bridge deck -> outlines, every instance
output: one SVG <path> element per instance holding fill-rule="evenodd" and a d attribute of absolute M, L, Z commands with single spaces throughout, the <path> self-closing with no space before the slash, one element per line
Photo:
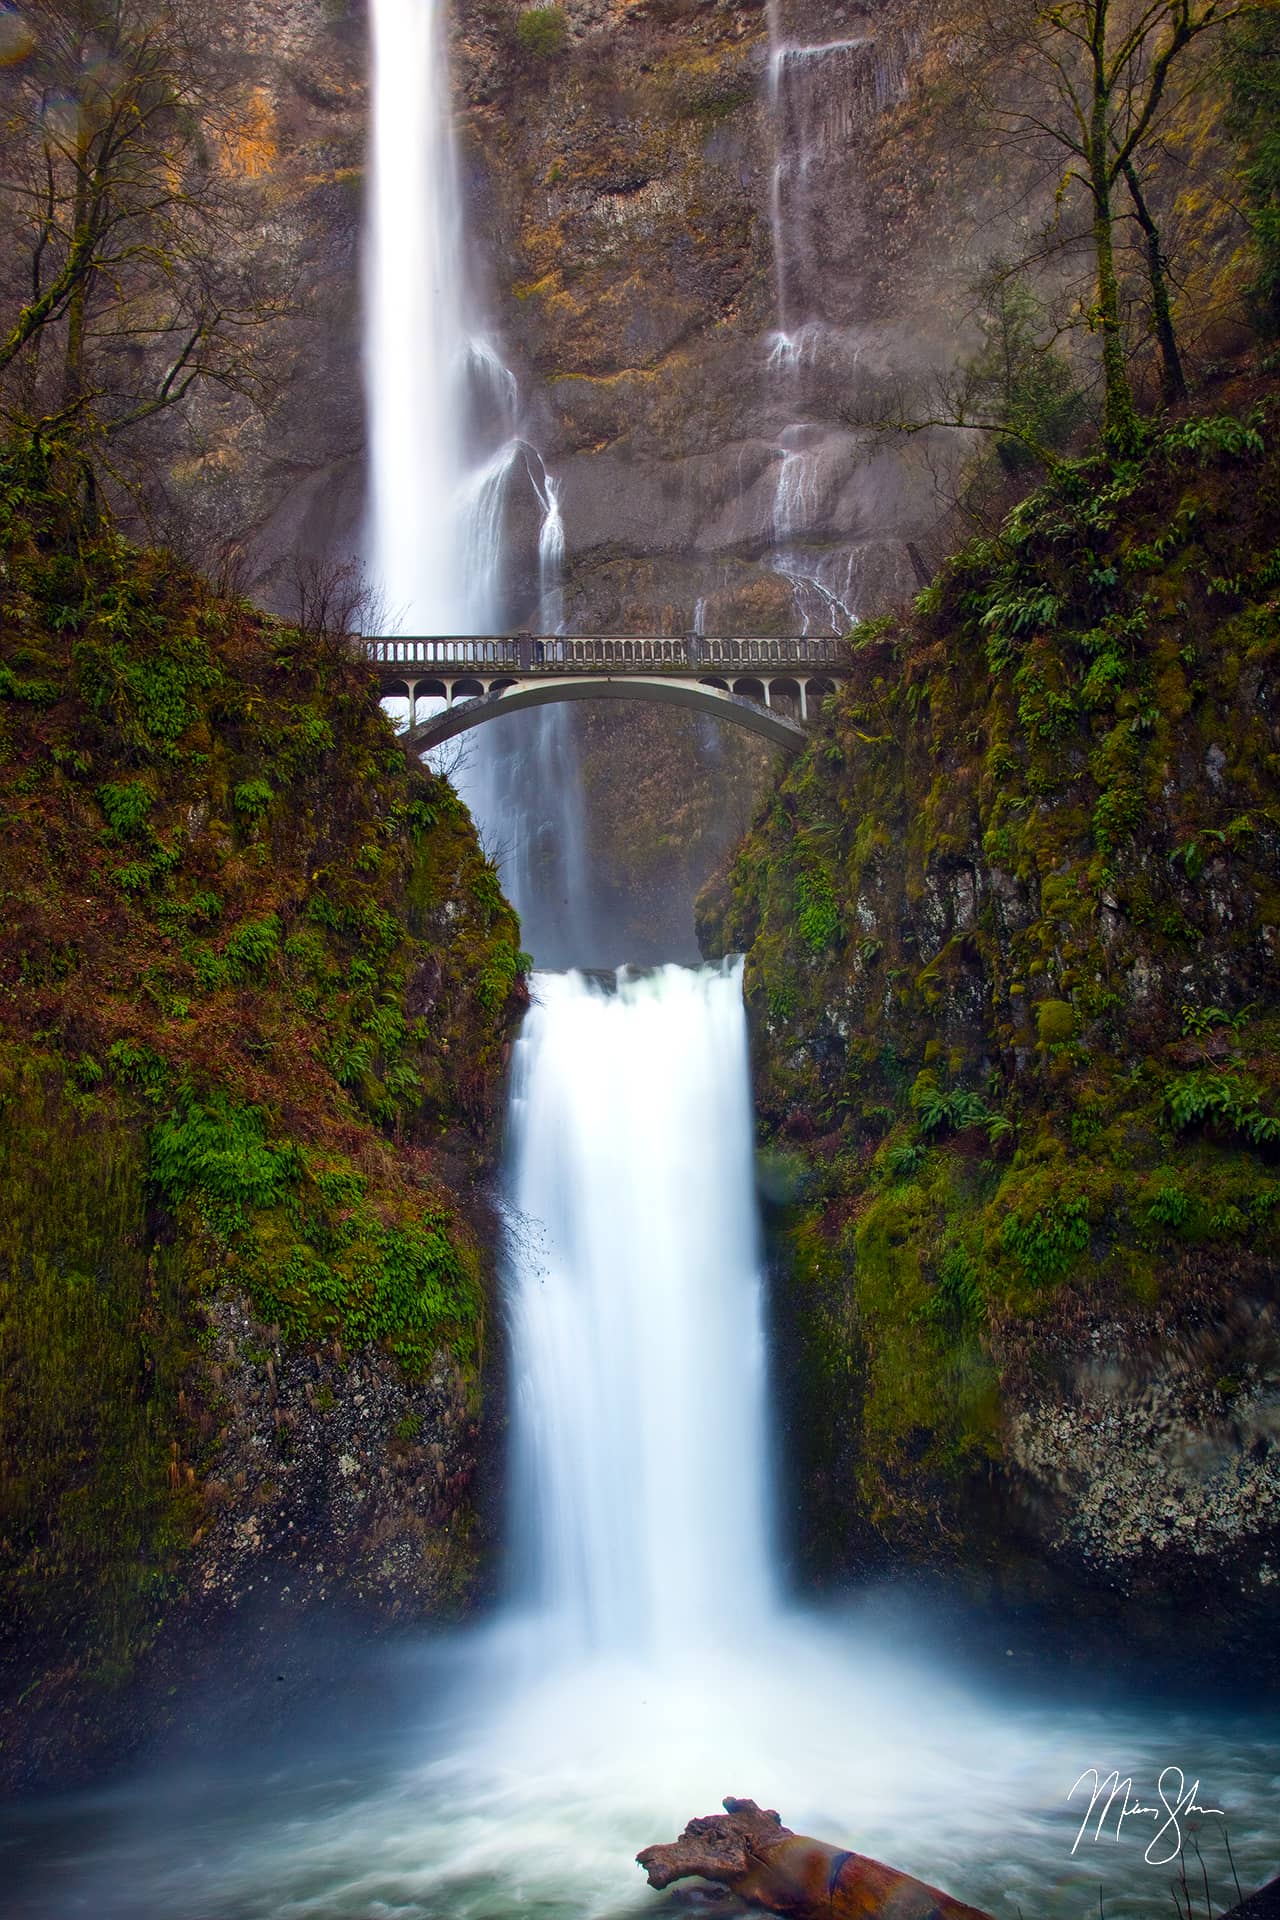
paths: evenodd
<path fill-rule="evenodd" d="M 758 670 L 775 674 L 839 673 L 848 669 L 848 642 L 834 637 L 668 636 L 606 635 L 566 636 L 523 633 L 515 635 L 411 637 L 368 637 L 362 642 L 368 659 L 389 677 L 402 677 L 406 669 L 447 674 L 507 671 L 522 677 L 543 673 L 562 676 L 567 672 L 701 674 Z"/>
<path fill-rule="evenodd" d="M 364 638 L 359 647 L 377 671 L 383 697 L 407 698 L 411 715 L 405 742 L 425 748 L 440 744 L 496 715 L 553 702 L 625 697 L 681 706 L 733 721 L 794 752 L 803 744 L 811 713 L 849 669 L 848 643 L 833 637 L 519 635 Z M 445 711 L 418 722 L 419 700 L 442 700 Z"/>

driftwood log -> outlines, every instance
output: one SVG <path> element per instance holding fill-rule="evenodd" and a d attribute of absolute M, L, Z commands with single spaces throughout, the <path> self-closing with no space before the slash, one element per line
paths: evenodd
<path fill-rule="evenodd" d="M 692 1819 L 676 1842 L 646 1847 L 636 1858 L 652 1887 L 660 1890 L 683 1878 L 696 1877 L 727 1887 L 738 1898 L 788 1920 L 991 1920 L 991 1916 L 876 1860 L 796 1834 L 782 1824 L 776 1812 L 759 1808 L 753 1800 L 726 1798 L 724 1814 Z"/>
<path fill-rule="evenodd" d="M 1220 1920 L 1280 1920 L 1280 1879 L 1275 1879 L 1222 1916 Z"/>

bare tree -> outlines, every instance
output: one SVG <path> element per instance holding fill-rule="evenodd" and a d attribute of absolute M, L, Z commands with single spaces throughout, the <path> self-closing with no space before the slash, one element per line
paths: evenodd
<path fill-rule="evenodd" d="M 1256 8 L 1246 0 L 1014 0 L 983 15 L 999 54 L 984 105 L 992 123 L 1011 138 L 1059 153 L 1058 209 L 1076 194 L 1084 198 L 1092 254 L 1094 295 L 1088 321 L 1100 337 L 1104 395 L 1103 428 L 1108 441 L 1121 449 L 1134 443 L 1138 421 L 1129 374 L 1118 253 L 1119 200 L 1126 195 L 1144 238 L 1153 327 L 1161 357 L 1163 391 L 1168 398 L 1179 398 L 1186 388 L 1173 327 L 1166 260 L 1143 180 L 1190 49 L 1206 35 Z"/>
<path fill-rule="evenodd" d="M 184 402 L 198 382 L 214 382 L 259 403 L 267 396 L 262 337 L 283 314 L 285 290 L 267 275 L 251 242 L 253 205 L 217 160 L 230 120 L 235 81 L 215 49 L 203 0 L 33 0 L 23 9 L 24 37 L 0 77 L 0 220 L 7 231 L 7 269 L 0 280 L 0 403 L 10 419 L 76 438 L 94 468 L 111 472 L 116 439 Z"/>
<path fill-rule="evenodd" d="M 353 556 L 342 559 L 318 558 L 296 555 L 292 561 L 286 593 L 286 617 L 305 637 L 326 639 L 345 644 L 358 634 L 384 634 L 388 631 L 385 598 L 378 586 L 372 581 L 362 561 Z"/>

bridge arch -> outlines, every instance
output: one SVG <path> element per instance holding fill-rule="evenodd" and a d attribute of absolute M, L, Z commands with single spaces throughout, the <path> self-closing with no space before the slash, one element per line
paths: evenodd
<path fill-rule="evenodd" d="M 401 738 L 417 752 L 425 752 L 503 714 L 559 702 L 598 699 L 637 699 L 654 704 L 682 707 L 739 725 L 794 754 L 806 743 L 807 731 L 798 721 L 765 705 L 765 688 L 760 680 L 745 683 L 758 689 L 758 698 L 744 697 L 740 680 L 733 691 L 707 682 L 647 675 L 633 671 L 624 678 L 607 678 L 600 675 L 549 677 L 529 683 L 495 682 L 488 694 L 481 689 L 474 697 L 458 698 L 464 689 L 479 684 L 469 681 L 455 683 L 455 703 L 406 731 Z"/>

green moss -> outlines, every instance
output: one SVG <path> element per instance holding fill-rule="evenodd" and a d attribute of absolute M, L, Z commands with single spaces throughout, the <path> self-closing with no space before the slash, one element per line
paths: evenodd
<path fill-rule="evenodd" d="M 192 1445 L 179 1417 L 177 1389 L 193 1348 L 181 1248 L 155 1240 L 148 1229 L 145 1149 L 124 1103 L 110 1093 L 89 1098 L 75 1092 L 52 1059 L 11 1043 L 0 1048 L 0 1470 L 0 1594 L 11 1629 L 27 1638 L 26 1655 L 38 1670 L 41 1647 L 57 1647 L 63 1661 L 82 1649 L 97 1682 L 122 1675 L 152 1634 L 159 1599 L 193 1526 L 197 1501 L 171 1463 Z"/>
<path fill-rule="evenodd" d="M 562 49 L 567 39 L 568 25 L 564 10 L 559 5 L 526 7 L 517 17 L 515 28 L 516 42 L 521 51 L 530 57 L 539 60 L 550 58 Z"/>
<path fill-rule="evenodd" d="M 487 1310 L 484 1266 L 453 1171 L 480 1152 L 475 1131 L 491 1114 L 514 1018 L 525 1003 L 518 926 L 453 789 L 408 760 L 381 712 L 367 671 L 322 639 L 296 633 L 219 597 L 171 558 L 129 548 L 104 516 L 86 528 L 53 449 L 0 449 L 0 646 L 12 681 L 36 675 L 58 688 L 56 701 L 0 697 L 0 892 L 0 1204 L 0 1598 L 14 1633 L 50 1651 L 44 1667 L 74 1691 L 91 1669 L 118 1678 L 153 1632 L 202 1506 L 202 1444 L 182 1410 L 198 1368 L 202 1302 L 225 1280 L 243 1289 L 276 1342 L 383 1343 L 415 1377 L 448 1348 L 474 1379 Z"/>
<path fill-rule="evenodd" d="M 1063 1044 L 1071 1040 L 1075 1032 L 1076 1024 L 1075 1011 L 1070 1003 L 1062 1000 L 1049 999 L 1038 1002 L 1035 1011 L 1037 1034 L 1042 1045 L 1051 1046 Z"/>
<path fill-rule="evenodd" d="M 747 994 L 757 1029 L 757 1099 L 766 1138 L 819 1136 L 791 1234 L 795 1247 L 821 1245 L 824 1310 L 798 1326 L 800 1370 L 818 1384 L 845 1304 L 857 1327 L 858 1427 L 837 1450 L 848 1485 L 843 1524 L 869 1518 L 886 1543 L 933 1552 L 984 1449 L 999 1453 L 1001 1370 L 1048 1368 L 1062 1330 L 1160 1296 L 1171 1312 L 1211 1281 L 1224 1248 L 1280 1261 L 1273 1155 L 1280 1144 L 1280 1019 L 1273 1015 L 1280 768 L 1259 702 L 1280 661 L 1270 560 L 1280 542 L 1280 408 L 1273 393 L 1248 417 L 1185 421 L 1153 434 L 1143 456 L 1116 465 L 1100 454 L 1070 466 L 945 567 L 910 619 L 881 621 L 854 634 L 849 675 L 816 739 L 791 766 L 727 872 L 703 898 L 700 925 L 710 951 L 745 950 Z M 843 923 L 866 934 L 845 944 L 813 915 L 826 874 Z"/>

